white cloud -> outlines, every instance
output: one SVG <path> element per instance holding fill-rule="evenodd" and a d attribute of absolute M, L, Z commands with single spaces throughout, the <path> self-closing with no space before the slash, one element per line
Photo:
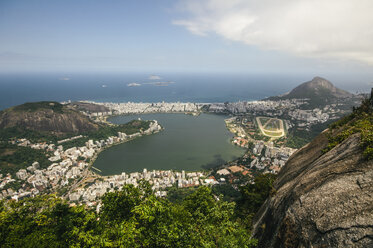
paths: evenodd
<path fill-rule="evenodd" d="M 215 33 L 230 40 L 238 41 L 264 49 L 290 52 L 299 56 L 344 59 L 350 59 L 373 64 L 373 8 L 373 0 L 249 0 L 207 0 L 203 1 L 193 0 L 181 1 L 179 7 L 190 15 L 186 18 L 173 21 L 173 24 L 183 26 L 195 35 L 207 35 L 211 33 Z"/>

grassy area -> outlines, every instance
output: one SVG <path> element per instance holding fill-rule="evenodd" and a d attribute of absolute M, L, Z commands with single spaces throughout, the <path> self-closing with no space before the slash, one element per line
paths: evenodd
<path fill-rule="evenodd" d="M 273 138 L 277 138 L 282 137 L 284 133 L 282 131 L 281 126 L 281 122 L 282 120 L 272 118 L 264 117 L 258 117 L 256 118 L 255 118 L 257 125 L 257 126 L 260 131 L 264 136 L 268 136 Z"/>
<path fill-rule="evenodd" d="M 272 132 L 264 131 L 264 135 L 265 134 L 269 136 L 277 137 L 281 137 L 282 136 L 282 132 Z"/>
<path fill-rule="evenodd" d="M 280 125 L 279 120 L 271 119 L 273 120 L 270 120 L 266 126 L 264 128 L 269 131 L 278 131 L 280 129 Z"/>

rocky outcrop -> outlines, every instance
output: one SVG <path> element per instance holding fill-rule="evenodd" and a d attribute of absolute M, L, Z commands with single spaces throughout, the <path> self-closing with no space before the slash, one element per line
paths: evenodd
<path fill-rule="evenodd" d="M 352 135 L 331 150 L 326 153 L 321 152 L 329 144 L 325 131 L 313 141 L 293 155 L 281 171 L 274 185 L 276 192 L 272 197 L 268 198 L 255 217 L 253 229 L 253 235 L 259 239 L 259 247 L 373 247 L 373 161 L 364 159 L 360 146 L 360 133 Z"/>
<path fill-rule="evenodd" d="M 15 127 L 19 127 L 25 129 L 42 132 L 48 132 L 57 135 L 61 135 L 69 133 L 79 133 L 96 130 L 100 127 L 96 123 L 92 122 L 89 118 L 77 111 L 67 108 L 52 101 L 50 106 L 47 102 L 40 102 L 38 103 L 29 103 L 11 108 L 0 112 L 0 128 L 3 129 Z"/>

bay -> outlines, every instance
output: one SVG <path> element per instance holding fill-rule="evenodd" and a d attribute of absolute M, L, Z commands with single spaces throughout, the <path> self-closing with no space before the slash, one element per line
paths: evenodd
<path fill-rule="evenodd" d="M 224 121 L 226 116 L 207 114 L 202 114 L 199 116 L 194 116 L 182 114 L 151 114 L 119 116 L 113 117 L 109 119 L 110 122 L 118 124 L 125 123 L 131 120 L 139 118 L 146 120 L 157 120 L 165 129 L 159 133 L 143 137 L 118 145 L 109 148 L 100 153 L 93 166 L 101 170 L 103 175 L 108 175 L 141 171 L 145 168 L 149 170 L 179 170 L 194 171 L 209 168 L 244 155 L 244 149 L 234 146 L 229 142 L 233 135 L 226 129 Z"/>

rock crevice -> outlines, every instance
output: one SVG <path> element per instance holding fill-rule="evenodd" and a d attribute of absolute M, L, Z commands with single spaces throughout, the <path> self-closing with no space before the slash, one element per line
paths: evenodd
<path fill-rule="evenodd" d="M 280 173 L 274 185 L 277 193 L 266 200 L 254 219 L 253 234 L 259 241 L 259 247 L 373 247 L 373 161 L 364 160 L 360 146 L 360 133 L 354 134 L 325 154 L 321 151 L 328 145 L 326 134 L 322 133 L 312 142 L 293 155 Z"/>

